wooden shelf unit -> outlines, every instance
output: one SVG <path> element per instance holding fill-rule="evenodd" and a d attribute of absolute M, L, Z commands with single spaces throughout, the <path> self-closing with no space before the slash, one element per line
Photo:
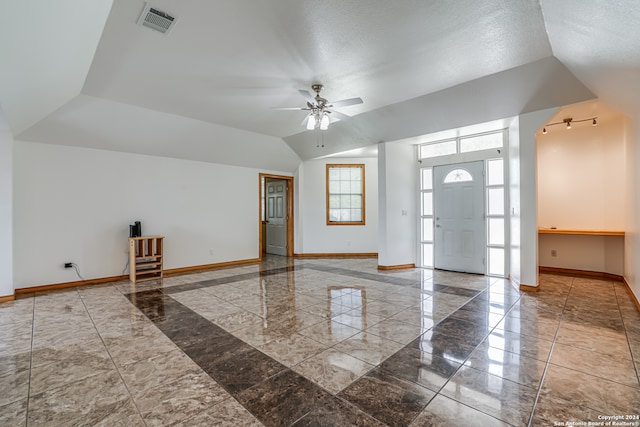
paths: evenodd
<path fill-rule="evenodd" d="M 134 283 L 146 280 L 161 279 L 163 276 L 163 242 L 164 236 L 143 236 L 141 237 L 129 238 L 129 252 L 130 260 L 129 264 L 130 274 L 130 280 Z"/>

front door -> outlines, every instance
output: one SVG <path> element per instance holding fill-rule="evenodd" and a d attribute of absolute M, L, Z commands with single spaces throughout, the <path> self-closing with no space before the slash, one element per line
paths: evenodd
<path fill-rule="evenodd" d="M 287 181 L 283 180 L 267 180 L 266 185 L 266 253 L 285 256 L 287 255 L 287 204 Z"/>
<path fill-rule="evenodd" d="M 484 173 L 484 161 L 472 162 L 440 166 L 434 167 L 434 212 L 435 216 L 434 255 L 434 267 L 438 269 L 481 274 L 485 273 L 485 244 Z"/>

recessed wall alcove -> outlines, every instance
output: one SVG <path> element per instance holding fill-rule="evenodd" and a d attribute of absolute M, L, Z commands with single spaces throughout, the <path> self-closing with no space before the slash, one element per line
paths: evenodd
<path fill-rule="evenodd" d="M 546 127 L 546 134 L 542 127 L 536 134 L 537 155 L 538 221 L 539 232 L 538 257 L 539 266 L 556 269 L 576 270 L 622 276 L 624 272 L 624 243 L 625 163 L 626 128 L 628 124 L 626 117 L 599 100 L 562 107 L 547 123 L 561 123 Z M 574 121 L 569 129 L 563 121 L 571 117 Z M 597 126 L 593 126 L 593 120 L 576 121 L 596 117 Z"/>

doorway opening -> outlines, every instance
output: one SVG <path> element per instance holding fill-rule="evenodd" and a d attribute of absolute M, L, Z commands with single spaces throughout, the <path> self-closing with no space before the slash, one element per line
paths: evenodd
<path fill-rule="evenodd" d="M 507 128 L 484 133 L 457 136 L 447 140 L 436 140 L 418 145 L 420 196 L 418 254 L 421 267 L 476 273 L 508 278 L 509 252 L 507 246 L 510 233 L 508 217 L 509 195 L 505 188 L 508 181 L 507 154 Z M 466 219 L 473 209 L 476 222 Z"/>
<path fill-rule="evenodd" d="M 260 173 L 259 178 L 260 199 L 259 220 L 259 258 L 262 259 L 265 254 L 270 254 L 293 257 L 293 177 Z"/>

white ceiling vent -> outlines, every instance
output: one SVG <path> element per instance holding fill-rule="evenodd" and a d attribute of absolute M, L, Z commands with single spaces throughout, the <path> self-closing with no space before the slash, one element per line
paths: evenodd
<path fill-rule="evenodd" d="M 169 32 L 173 27 L 176 21 L 176 18 L 171 16 L 165 12 L 164 12 L 152 7 L 149 3 L 146 3 L 141 15 L 140 16 L 137 23 L 140 25 L 145 26 L 165 34 Z"/>

